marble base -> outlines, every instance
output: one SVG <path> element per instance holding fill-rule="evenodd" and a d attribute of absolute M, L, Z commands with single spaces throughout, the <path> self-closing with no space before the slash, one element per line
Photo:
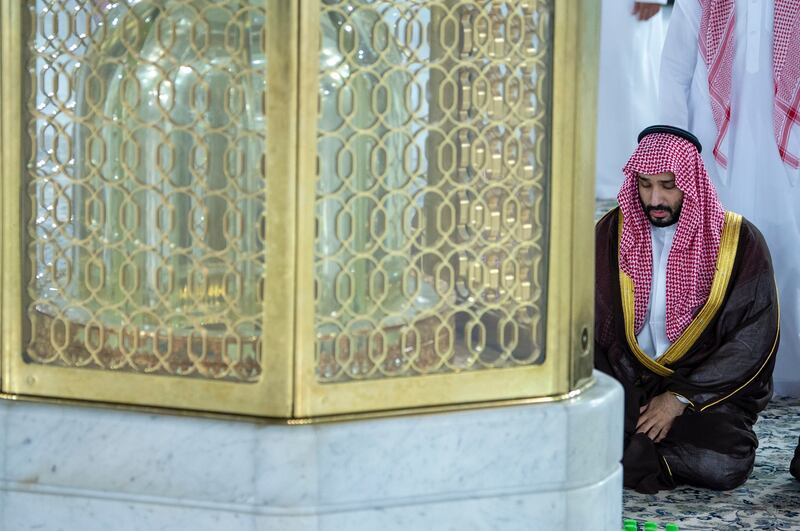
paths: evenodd
<path fill-rule="evenodd" d="M 0 529 L 17 530 L 271 530 L 281 531 L 438 530 L 619 530 L 621 519 L 622 389 L 610 378 L 596 373 L 596 384 L 574 399 L 556 403 L 305 426 L 282 426 L 4 401 L 0 403 L 0 472 Z"/>

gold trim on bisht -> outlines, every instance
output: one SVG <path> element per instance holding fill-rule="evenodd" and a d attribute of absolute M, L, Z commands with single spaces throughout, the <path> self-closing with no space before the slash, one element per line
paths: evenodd
<path fill-rule="evenodd" d="M 670 467 L 666 458 L 667 457 L 661 456 L 663 461 L 665 465 L 670 478 L 674 480 L 674 477 Z"/>
<path fill-rule="evenodd" d="M 710 323 L 722 305 L 729 282 L 738 247 L 742 216 L 733 212 L 726 211 L 716 265 L 716 270 L 708 299 L 700 311 L 675 342 L 674 341 L 657 362 L 643 352 L 637 341 L 634 329 L 634 284 L 632 279 L 619 267 L 619 278 L 626 337 L 629 346 L 636 357 L 645 367 L 661 376 L 671 375 L 674 371 L 666 366 L 675 362 L 683 357 Z M 623 215 L 620 209 L 618 237 L 621 242 L 623 223 Z"/>

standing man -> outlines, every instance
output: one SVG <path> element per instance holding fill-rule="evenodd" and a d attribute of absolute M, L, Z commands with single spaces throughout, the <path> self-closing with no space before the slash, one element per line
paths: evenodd
<path fill-rule="evenodd" d="M 699 141 L 687 131 L 667 126 L 652 126 L 639 134 L 639 145 L 624 168 L 624 181 L 618 196 L 620 206 L 607 214 L 596 225 L 596 295 L 595 356 L 597 368 L 617 379 L 625 389 L 625 435 L 623 463 L 624 486 L 648 493 L 685 484 L 723 490 L 732 489 L 745 481 L 752 470 L 757 442 L 752 426 L 772 395 L 772 374 L 779 333 L 779 310 L 770 256 L 763 238 L 754 225 L 735 213 L 724 211 L 704 168 Z"/>
<path fill-rule="evenodd" d="M 615 197 L 621 183 L 620 170 L 635 146 L 635 135 L 646 125 L 656 122 L 658 118 L 658 104 L 659 63 L 669 18 L 669 10 L 663 7 L 667 0 L 634 1 L 630 0 L 602 0 L 601 11 L 600 71 L 599 75 L 596 174 L 596 196 L 606 200 Z"/>
<path fill-rule="evenodd" d="M 661 61 L 660 102 L 661 122 L 692 130 L 707 149 L 703 153 L 706 166 L 723 203 L 753 221 L 763 233 L 773 255 L 777 284 L 782 303 L 781 320 L 782 338 L 774 385 L 778 394 L 800 395 L 800 0 L 676 0 Z"/>

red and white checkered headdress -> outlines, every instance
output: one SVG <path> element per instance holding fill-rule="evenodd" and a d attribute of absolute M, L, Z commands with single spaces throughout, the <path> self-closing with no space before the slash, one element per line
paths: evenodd
<path fill-rule="evenodd" d="M 788 151 L 789 137 L 794 124 L 800 124 L 800 0 L 774 0 L 773 27 L 773 70 L 774 92 L 773 115 L 774 131 L 781 159 L 793 168 L 800 168 L 800 154 Z M 734 39 L 735 17 L 735 0 L 700 0 L 702 11 L 699 32 L 699 47 L 708 69 L 708 82 L 713 116 L 717 127 L 718 135 L 713 151 L 714 157 L 723 167 L 727 167 L 727 156 L 722 151 L 721 145 L 727 133 L 731 115 L 731 91 L 733 64 L 736 44 Z"/>
<path fill-rule="evenodd" d="M 645 135 L 623 170 L 625 177 L 618 199 L 623 216 L 623 229 L 619 249 L 619 266 L 634 282 L 635 331 L 638 335 L 644 323 L 649 301 L 653 266 L 652 257 L 651 224 L 643 210 L 638 191 L 639 174 L 652 175 L 671 171 L 675 176 L 676 185 L 684 194 L 682 207 L 671 250 L 668 256 L 666 278 L 666 326 L 668 339 L 674 342 L 689 324 L 708 298 L 715 271 L 724 220 L 724 211 L 704 167 L 698 148 L 685 138 L 667 133 L 653 133 Z"/>

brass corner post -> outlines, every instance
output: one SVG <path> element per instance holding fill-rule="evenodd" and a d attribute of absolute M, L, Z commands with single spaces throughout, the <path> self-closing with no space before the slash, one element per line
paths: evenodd
<path fill-rule="evenodd" d="M 590 0 L 575 2 L 557 2 L 557 15 L 562 21 L 556 25 L 556 77 L 555 81 L 553 134 L 557 141 L 554 152 L 553 203 L 560 207 L 552 222 L 551 232 L 562 236 L 552 241 L 551 259 L 556 263 L 570 264 L 567 274 L 550 276 L 552 298 L 548 310 L 551 319 L 560 320 L 548 329 L 559 352 L 564 352 L 560 373 L 570 388 L 577 388 L 589 381 L 593 367 L 594 261 L 593 205 L 594 201 L 594 149 L 595 139 L 599 30 L 599 4 Z M 584 329 L 587 337 L 588 348 L 583 347 Z"/>
<path fill-rule="evenodd" d="M 319 156 L 317 152 L 317 126 L 320 91 L 318 76 L 320 57 L 320 6 L 313 2 L 299 2 L 294 23 L 297 27 L 297 47 L 296 116 L 297 148 L 294 154 L 296 161 L 296 198 L 295 205 L 297 245 L 294 251 L 296 259 L 295 278 L 295 337 L 293 353 L 294 369 L 293 417 L 310 417 L 308 390 L 305 384 L 313 373 L 316 344 L 314 327 L 315 303 L 315 292 L 325 287 L 316 284 L 314 275 L 313 246 L 317 231 L 317 214 L 315 202 L 315 192 L 318 180 Z"/>
<path fill-rule="evenodd" d="M 24 132 L 21 115 L 23 101 L 21 90 L 23 70 L 20 52 L 23 44 L 22 33 L 22 7 L 20 2 L 1 2 L 0 7 L 0 170 L 3 198 L 11 198 L 2 202 L 0 208 L 3 230 L 0 236 L 2 265 L 0 285 L 2 296 L 0 311 L 2 355 L 2 384 L 4 388 L 11 379 L 11 368 L 8 360 L 19 351 L 21 343 L 21 285 L 18 278 L 21 270 L 21 260 L 19 256 L 20 243 L 19 199 L 22 188 L 22 155 L 21 142 Z"/>
<path fill-rule="evenodd" d="M 600 3 L 592 0 L 581 0 L 577 36 L 577 85 L 580 89 L 576 102 L 575 121 L 578 125 L 575 132 L 575 151 L 574 158 L 576 162 L 574 177 L 576 184 L 572 209 L 576 218 L 573 233 L 576 249 L 572 262 L 573 274 L 572 328 L 571 333 L 574 343 L 571 353 L 573 362 L 571 370 L 570 383 L 572 388 L 580 387 L 590 380 L 594 364 L 593 356 L 594 334 L 594 241 L 593 218 L 595 195 L 595 150 L 600 38 Z M 587 346 L 582 345 L 585 330 Z"/>

